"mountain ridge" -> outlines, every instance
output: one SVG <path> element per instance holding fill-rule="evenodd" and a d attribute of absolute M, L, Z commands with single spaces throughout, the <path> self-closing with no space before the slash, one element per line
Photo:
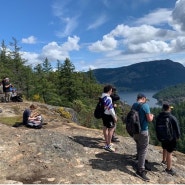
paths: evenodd
<path fill-rule="evenodd" d="M 133 64 L 129 66 L 125 66 L 117 68 L 106 68 L 96 69 L 92 70 L 95 77 L 97 81 L 101 84 L 112 84 L 118 88 L 120 90 L 134 91 L 137 90 L 159 90 L 165 88 L 169 86 L 174 85 L 185 82 L 185 67 L 181 64 L 168 59 L 164 60 L 159 60 L 137 63 L 138 64 Z"/>

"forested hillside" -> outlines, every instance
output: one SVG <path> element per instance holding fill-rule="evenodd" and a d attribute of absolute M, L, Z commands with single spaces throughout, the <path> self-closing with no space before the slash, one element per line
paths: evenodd
<path fill-rule="evenodd" d="M 154 95 L 153 97 L 157 99 L 160 104 L 162 101 L 166 101 L 174 104 L 180 103 L 185 101 L 185 83 L 181 84 L 179 84 L 172 86 L 170 86 L 161 90 Z"/>
<path fill-rule="evenodd" d="M 23 95 L 23 98 L 31 101 L 35 101 L 57 106 L 69 107 L 74 109 L 78 113 L 79 117 L 78 121 L 81 123 L 85 123 L 84 125 L 90 127 L 94 121 L 92 117 L 92 111 L 96 102 L 102 91 L 102 85 L 98 84 L 95 79 L 91 71 L 87 73 L 80 72 L 76 72 L 73 64 L 67 57 L 65 61 L 57 61 L 57 66 L 52 66 L 49 60 L 45 58 L 42 63 L 35 66 L 27 66 L 25 60 L 21 56 L 20 49 L 15 38 L 12 39 L 11 46 L 12 50 L 8 49 L 4 41 L 3 40 L 1 44 L 0 55 L 0 70 L 1 80 L 5 77 L 9 77 L 11 84 L 15 87 L 17 91 Z"/>
<path fill-rule="evenodd" d="M 159 60 L 157 61 L 143 62 L 131 65 L 118 68 L 106 68 L 92 70 L 96 78 L 99 83 L 111 83 L 115 85 L 119 90 L 124 91 L 126 90 L 131 91 L 136 91 L 155 90 L 159 90 L 165 88 L 169 86 L 174 85 L 181 83 L 185 83 L 185 68 L 182 64 L 168 60 Z"/>
<path fill-rule="evenodd" d="M 30 100 L 34 100 L 50 104 L 56 105 L 71 106 L 75 101 L 79 100 L 84 103 L 84 100 L 88 101 L 89 99 L 93 99 L 97 97 L 102 90 L 101 85 L 97 84 L 91 72 L 85 73 L 75 71 L 75 67 L 67 57 L 65 61 L 57 61 L 57 66 L 52 66 L 50 62 L 46 57 L 41 64 L 37 64 L 36 66 L 26 66 L 26 62 L 21 56 L 20 52 L 20 48 L 18 47 L 16 39 L 13 39 L 13 41 L 11 44 L 13 50 L 8 50 L 6 46 L 4 40 L 1 45 L 0 58 L 0 70 L 1 80 L 5 77 L 9 77 L 11 84 L 13 84 L 17 90 L 17 91 L 22 93 L 26 99 Z"/>

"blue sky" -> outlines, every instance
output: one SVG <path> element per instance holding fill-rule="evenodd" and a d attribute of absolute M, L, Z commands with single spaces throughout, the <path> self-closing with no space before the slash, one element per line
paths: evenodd
<path fill-rule="evenodd" d="M 46 56 L 55 68 L 57 59 L 62 62 L 68 57 L 74 65 L 77 71 L 87 71 L 90 67 L 91 69 L 100 68 L 113 68 L 125 66 L 140 62 L 164 59 L 170 59 L 176 62 L 179 62 L 185 65 L 185 0 L 0 0 L 1 5 L 0 18 L 0 41 L 5 41 L 7 48 L 11 50 L 10 43 L 13 37 L 18 41 L 18 45 L 21 49 L 22 57 L 27 60 L 27 64 L 35 65 L 43 62 Z"/>

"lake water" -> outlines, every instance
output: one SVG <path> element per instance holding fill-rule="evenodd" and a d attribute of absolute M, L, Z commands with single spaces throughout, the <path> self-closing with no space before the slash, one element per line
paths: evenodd
<path fill-rule="evenodd" d="M 132 105 L 135 101 L 136 103 L 137 95 L 140 92 L 118 92 L 118 94 L 123 102 L 127 103 L 128 105 Z M 152 97 L 156 92 L 157 94 L 157 91 L 148 91 L 146 92 L 141 92 L 146 95 L 149 100 L 148 103 L 150 107 L 160 107 L 160 106 L 156 104 L 158 103 L 156 99 Z"/>

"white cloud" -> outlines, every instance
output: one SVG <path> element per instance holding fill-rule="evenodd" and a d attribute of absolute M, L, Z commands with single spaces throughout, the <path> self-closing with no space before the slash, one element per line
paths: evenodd
<path fill-rule="evenodd" d="M 102 16 L 98 16 L 97 20 L 93 23 L 92 23 L 88 26 L 87 30 L 94 29 L 104 24 L 107 20 L 107 19 L 105 15 L 100 15 Z"/>
<path fill-rule="evenodd" d="M 155 53 L 166 52 L 170 52 L 171 50 L 171 49 L 168 44 L 162 41 L 158 41 L 152 40 L 151 41 L 139 44 L 129 44 L 128 49 L 129 47 L 129 50 L 133 53 Z"/>
<path fill-rule="evenodd" d="M 176 3 L 175 9 L 173 10 L 172 15 L 173 22 L 171 23 L 175 26 L 173 27 L 179 31 L 185 32 L 185 0 L 178 0 Z"/>
<path fill-rule="evenodd" d="M 109 51 L 116 49 L 117 45 L 117 41 L 112 37 L 106 35 L 104 36 L 102 41 L 98 41 L 94 43 L 90 46 L 89 45 L 89 50 L 94 52 Z"/>
<path fill-rule="evenodd" d="M 182 36 L 178 37 L 177 38 L 172 40 L 171 43 L 171 47 L 175 49 L 172 51 L 176 52 L 180 52 L 185 51 L 185 37 L 180 37 Z"/>
<path fill-rule="evenodd" d="M 41 62 L 39 58 L 39 54 L 31 52 L 21 52 L 22 57 L 27 60 L 27 63 L 25 64 L 29 65 L 33 65 L 33 66 L 40 63 Z"/>
<path fill-rule="evenodd" d="M 53 12 L 56 17 L 57 17 L 59 22 L 61 26 L 57 32 L 56 30 L 56 35 L 59 37 L 65 37 L 71 35 L 78 25 L 78 21 L 79 13 L 75 14 L 76 10 L 75 10 L 72 12 L 68 11 L 70 10 L 68 6 L 71 6 L 70 3 L 74 3 L 69 0 L 64 0 L 66 1 L 55 1 L 53 5 L 52 6 Z M 73 14 L 75 15 L 72 15 Z"/>
<path fill-rule="evenodd" d="M 136 24 L 140 25 L 143 24 L 154 25 L 158 25 L 164 23 L 168 23 L 170 19 L 172 11 L 164 8 L 160 9 L 158 9 L 148 14 L 141 18 L 136 21 Z"/>
<path fill-rule="evenodd" d="M 70 51 L 79 50 L 80 47 L 79 47 L 78 43 L 80 39 L 76 36 L 72 37 L 68 37 L 68 40 L 64 43 L 60 45 L 56 42 L 53 42 L 55 41 L 49 43 L 42 48 L 42 53 L 40 54 L 28 52 L 22 52 L 23 58 L 27 60 L 28 61 L 27 64 L 30 65 L 30 64 L 35 65 L 43 62 L 46 57 L 47 57 L 50 62 L 55 62 L 58 60 L 64 60 L 67 58 L 69 58 L 69 53 Z"/>
<path fill-rule="evenodd" d="M 67 18 L 64 20 L 63 20 L 65 23 L 65 28 L 59 31 L 56 31 L 56 35 L 59 37 L 64 37 L 70 35 L 73 31 L 78 25 L 78 22 L 76 17 L 70 18 L 69 17 Z"/>
<path fill-rule="evenodd" d="M 80 47 L 79 47 L 78 43 L 80 39 L 78 38 L 80 37 L 75 36 L 73 37 L 68 37 L 67 43 L 66 41 L 64 44 L 60 45 L 59 46 L 57 42 L 51 42 L 47 44 L 47 45 L 43 47 L 41 56 L 44 58 L 46 58 L 46 56 L 49 60 L 53 61 L 60 60 L 66 60 L 64 59 L 69 58 L 69 52 L 75 50 L 79 50 Z"/>
<path fill-rule="evenodd" d="M 22 43 L 31 44 L 35 44 L 37 39 L 35 38 L 37 37 L 31 36 L 27 38 L 23 38 L 22 41 Z"/>
<path fill-rule="evenodd" d="M 126 53 L 133 53 L 144 52 L 148 53 L 157 52 L 169 52 L 174 49 L 169 47 L 169 42 L 171 39 L 175 39 L 177 38 L 177 34 L 175 31 L 167 30 L 162 29 L 147 25 L 143 25 L 138 27 L 131 27 L 124 25 L 118 25 L 117 27 L 108 34 L 104 36 L 102 41 L 98 41 L 89 46 L 89 50 L 92 51 L 97 52 L 108 51 L 108 52 L 121 49 Z"/>

